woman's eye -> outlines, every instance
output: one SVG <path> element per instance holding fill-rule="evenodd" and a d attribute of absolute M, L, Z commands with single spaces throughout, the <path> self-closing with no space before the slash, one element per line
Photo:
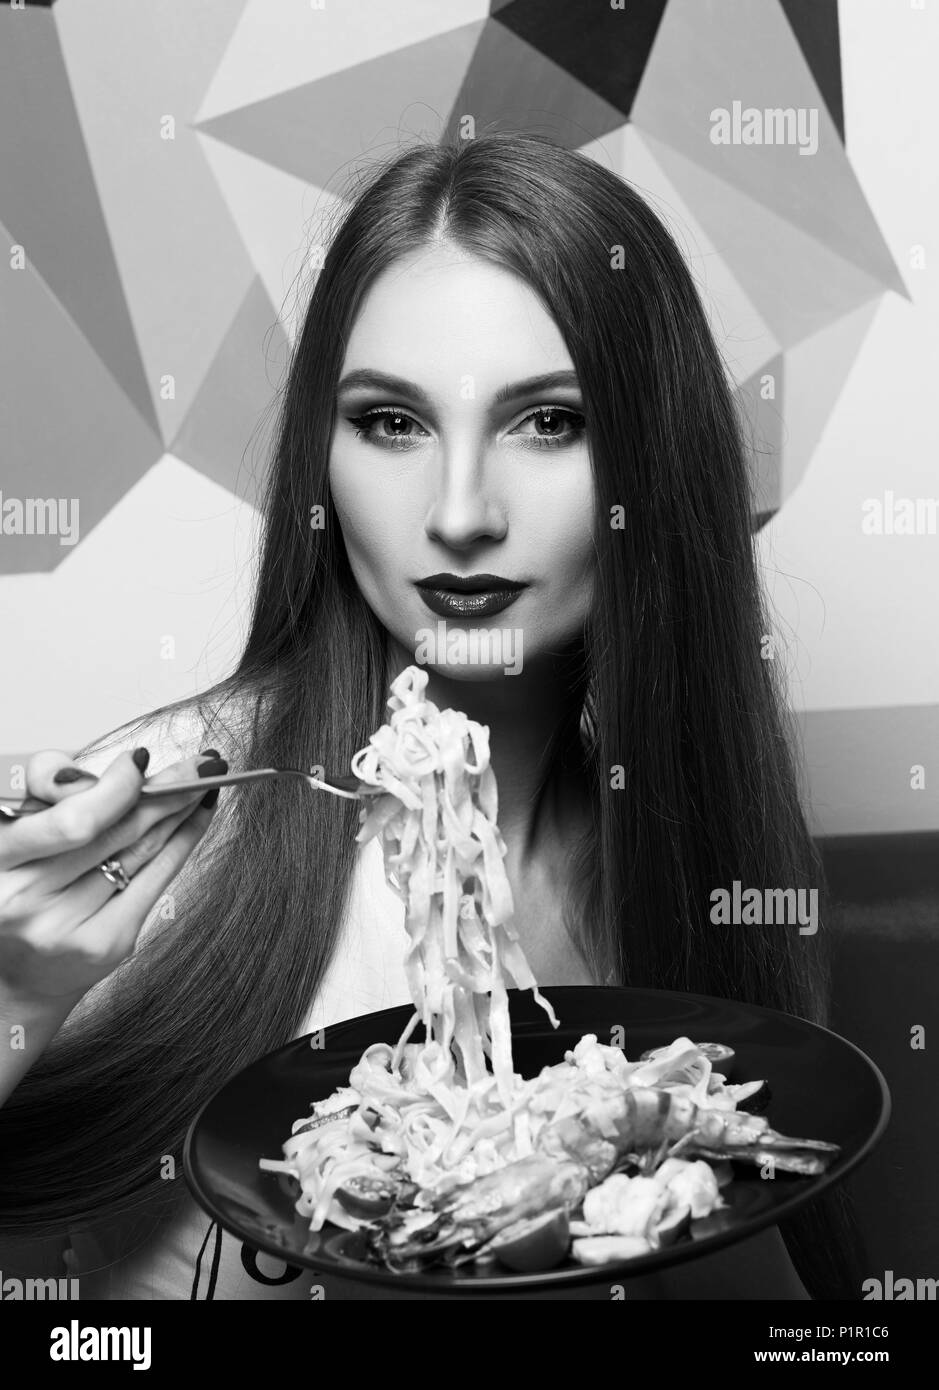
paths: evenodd
<path fill-rule="evenodd" d="M 532 412 L 511 432 L 523 447 L 540 449 L 563 447 L 578 441 L 584 432 L 585 420 L 582 414 L 563 407 L 542 407 Z M 410 415 L 402 409 L 386 407 L 371 410 L 348 420 L 356 429 L 356 435 L 384 448 L 407 449 L 417 446 L 421 437 L 427 437 L 428 432 Z M 533 425 L 533 432 L 526 431 L 528 425 Z"/>
<path fill-rule="evenodd" d="M 531 422 L 535 425 L 535 432 L 530 434 L 523 433 L 524 447 L 544 448 L 549 447 L 561 447 L 574 443 L 582 436 L 585 426 L 584 416 L 572 410 L 556 407 L 544 407 L 531 412 L 513 433 L 518 433 L 523 427 Z"/>
<path fill-rule="evenodd" d="M 402 410 L 391 408 L 371 410 L 357 417 L 350 417 L 349 422 L 356 427 L 356 435 L 384 447 L 397 448 L 412 448 L 416 442 L 418 430 L 421 434 L 427 434 L 413 418 Z M 388 433 L 384 432 L 386 420 Z"/>

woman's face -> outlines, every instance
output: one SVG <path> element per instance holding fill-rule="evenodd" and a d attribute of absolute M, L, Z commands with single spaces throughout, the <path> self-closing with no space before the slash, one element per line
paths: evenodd
<path fill-rule="evenodd" d="M 557 652 L 581 632 L 590 605 L 593 562 L 593 483 L 584 426 L 583 401 L 561 333 L 533 291 L 518 277 L 447 244 L 401 259 L 375 280 L 354 323 L 341 372 L 330 458 L 330 485 L 352 570 L 364 598 L 389 633 L 420 665 L 463 680 L 500 677 Z M 447 588 L 456 579 L 497 576 L 462 592 Z M 498 581 L 524 586 L 508 594 Z"/>

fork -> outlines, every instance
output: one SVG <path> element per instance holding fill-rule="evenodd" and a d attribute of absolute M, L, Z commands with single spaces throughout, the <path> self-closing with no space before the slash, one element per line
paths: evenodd
<path fill-rule="evenodd" d="M 351 776 L 321 776 L 295 768 L 262 768 L 156 785 L 151 778 L 144 782 L 140 793 L 149 798 L 191 791 L 205 791 L 215 787 L 245 784 L 251 782 L 282 777 L 299 777 L 311 786 L 345 799 L 361 799 L 382 793 L 384 788 L 368 785 Z M 15 806 L 0 804 L 0 819 L 11 820 L 49 808 L 53 804 L 30 796 Z"/>

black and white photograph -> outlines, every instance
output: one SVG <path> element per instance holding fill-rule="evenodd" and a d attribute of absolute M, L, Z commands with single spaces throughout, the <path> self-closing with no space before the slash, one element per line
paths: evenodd
<path fill-rule="evenodd" d="M 3 0 L 0 4 L 0 1189 L 0 1302 L 23 1367 L 111 1361 L 169 1376 L 207 1315 L 155 1309 L 170 1302 L 321 1304 L 285 1320 L 298 1348 L 337 1329 L 337 1303 L 626 1303 L 610 1327 L 709 1344 L 738 1318 L 727 1370 L 772 1363 L 908 1363 L 939 1290 L 939 988 L 939 242 L 939 4 L 934 0 Z M 224 1356 L 272 1326 L 257 1309 L 225 1323 Z"/>

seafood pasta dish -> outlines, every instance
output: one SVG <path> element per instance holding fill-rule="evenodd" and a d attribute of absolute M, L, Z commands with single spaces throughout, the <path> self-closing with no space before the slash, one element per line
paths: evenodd
<path fill-rule="evenodd" d="M 550 1268 L 569 1256 L 585 1265 L 642 1255 L 682 1236 L 693 1222 L 719 1209 L 734 1160 L 806 1175 L 820 1174 L 839 1150 L 833 1143 L 781 1136 L 760 1113 L 769 1093 L 764 1081 L 730 1084 L 731 1049 L 682 1037 L 631 1062 L 621 1050 L 588 1033 L 554 1064 L 527 1080 L 514 1072 L 507 987 L 530 991 L 555 1028 L 559 1023 L 533 976 L 512 925 L 513 903 L 497 821 L 498 801 L 486 727 L 426 700 L 427 671 L 411 665 L 392 682 L 388 720 L 352 759 L 353 775 L 377 790 L 360 812 L 359 843 L 380 835 L 387 881 L 405 903 L 406 973 L 414 1012 L 397 1043 L 368 1046 L 344 1085 L 295 1122 L 281 1160 L 261 1159 L 262 1169 L 291 1175 L 300 1187 L 296 1208 L 318 1232 L 326 1223 L 363 1233 L 369 1259 L 400 1272 L 487 1259 L 523 1271 Z"/>

